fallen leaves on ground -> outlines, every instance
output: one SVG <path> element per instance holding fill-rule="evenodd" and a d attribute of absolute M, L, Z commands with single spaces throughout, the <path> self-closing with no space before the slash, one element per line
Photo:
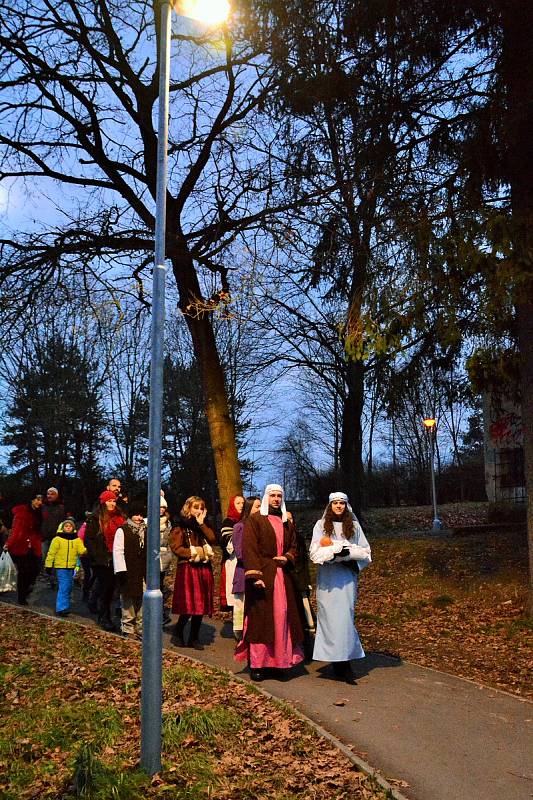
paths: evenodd
<path fill-rule="evenodd" d="M 377 537 L 372 540 L 373 564 L 361 575 L 357 616 L 357 626 L 366 650 L 392 654 L 415 663 L 434 668 L 532 699 L 533 626 L 525 611 L 528 581 L 526 536 L 513 530 L 505 532 L 472 535 L 458 538 L 446 535 L 423 538 Z M 396 518 L 401 511 L 397 509 L 393 512 Z"/>
<path fill-rule="evenodd" d="M 0 613 L 0 711 L 3 723 L 0 738 L 0 795 L 3 800 L 27 800 L 44 797 L 75 798 L 74 781 L 106 780 L 107 796 L 125 799 L 186 797 L 224 800 L 309 798 L 316 800 L 382 800 L 385 796 L 372 780 L 284 705 L 267 699 L 253 687 L 236 680 L 227 673 L 205 666 L 194 666 L 177 654 L 165 653 L 163 679 L 163 768 L 152 780 L 137 770 L 140 748 L 140 645 L 87 627 L 62 624 L 56 620 L 24 612 L 17 607 L 2 605 Z"/>

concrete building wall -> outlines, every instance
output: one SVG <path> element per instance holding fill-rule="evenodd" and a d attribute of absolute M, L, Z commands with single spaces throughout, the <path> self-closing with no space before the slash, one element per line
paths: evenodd
<path fill-rule="evenodd" d="M 525 482 L 523 472 L 523 442 L 521 408 L 511 400 L 491 392 L 486 392 L 483 399 L 485 470 L 485 479 L 488 502 L 523 502 L 525 498 Z"/>

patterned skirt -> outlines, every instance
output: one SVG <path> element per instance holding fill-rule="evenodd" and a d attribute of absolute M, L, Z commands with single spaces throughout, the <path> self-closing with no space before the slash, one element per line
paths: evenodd
<path fill-rule="evenodd" d="M 212 564 L 193 564 L 186 562 L 177 565 L 172 606 L 172 612 L 176 614 L 193 615 L 207 615 L 211 617 L 213 612 L 214 582 Z"/>

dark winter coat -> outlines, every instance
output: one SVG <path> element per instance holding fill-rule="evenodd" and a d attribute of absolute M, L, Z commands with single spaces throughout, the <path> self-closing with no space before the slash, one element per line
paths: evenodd
<path fill-rule="evenodd" d="M 13 518 L 11 533 L 6 542 L 7 548 L 11 556 L 27 556 L 30 552 L 40 558 L 42 554 L 42 542 L 40 530 L 42 518 L 40 509 L 33 509 L 30 504 L 23 504 L 15 506 L 12 510 Z"/>
<path fill-rule="evenodd" d="M 56 535 L 56 533 L 61 522 L 65 520 L 65 506 L 59 502 L 45 502 L 42 507 L 42 515 L 41 532 L 43 541 L 51 541 Z"/>
<path fill-rule="evenodd" d="M 226 561 L 231 555 L 228 551 L 228 545 L 232 540 L 233 532 L 236 521 L 231 519 L 230 517 L 226 517 L 221 523 L 220 544 L 222 551 L 222 562 Z"/>
<path fill-rule="evenodd" d="M 277 554 L 277 545 L 275 532 L 267 517 L 259 514 L 252 514 L 246 521 L 244 530 L 243 549 L 243 557 L 246 581 L 245 594 L 245 613 L 247 617 L 247 640 L 252 643 L 274 644 L 273 591 L 276 574 L 279 568 L 273 559 Z M 291 522 L 287 521 L 284 524 L 284 538 L 283 555 L 287 558 L 287 562 L 282 568 L 286 594 L 288 619 L 293 645 L 303 643 L 304 635 L 301 619 L 301 602 L 297 594 L 292 575 L 297 553 L 295 529 Z M 264 580 L 265 589 L 254 586 L 256 580 Z"/>
<path fill-rule="evenodd" d="M 84 541 L 91 564 L 95 566 L 110 566 L 112 563 L 112 549 L 108 548 L 105 536 L 100 529 L 100 523 L 98 513 L 94 513 L 87 517 Z M 118 513 L 111 515 L 110 524 L 115 532 L 126 520 Z"/>
<path fill-rule="evenodd" d="M 297 556 L 295 564 L 294 575 L 295 584 L 299 592 L 305 595 L 309 594 L 311 581 L 308 551 L 308 546 L 303 533 L 296 529 Z"/>
<path fill-rule="evenodd" d="M 127 522 L 120 527 L 123 533 L 123 553 L 117 554 L 116 549 L 120 539 L 120 531 L 116 538 L 114 554 L 114 566 L 117 574 L 124 574 L 124 566 L 126 575 L 124 582 L 120 584 L 120 593 L 137 601 L 141 601 L 144 589 L 144 582 L 146 578 L 146 558 L 145 541 L 146 529 L 144 526 L 142 536 L 136 531 Z"/>

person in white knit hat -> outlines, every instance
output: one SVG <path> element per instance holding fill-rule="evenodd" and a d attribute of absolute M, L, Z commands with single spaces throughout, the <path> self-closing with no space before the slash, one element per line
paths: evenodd
<path fill-rule="evenodd" d="M 370 546 L 348 501 L 347 495 L 342 492 L 335 492 L 329 495 L 329 502 L 320 520 L 315 524 L 310 549 L 310 559 L 318 565 L 316 594 L 318 613 L 317 629 L 312 659 L 332 662 L 335 676 L 350 683 L 355 683 L 350 663 L 351 659 L 359 659 L 365 656 L 354 622 L 355 605 L 357 600 L 358 575 L 371 561 Z"/>
<path fill-rule="evenodd" d="M 297 551 L 295 530 L 292 522 L 288 520 L 282 487 L 277 484 L 268 484 L 265 489 L 259 513 L 251 515 L 246 521 L 243 540 L 243 558 L 245 574 L 245 614 L 244 635 L 236 650 L 236 660 L 248 659 L 251 677 L 255 682 L 264 678 L 264 669 L 288 669 L 304 660 L 303 642 L 304 636 L 297 591 L 293 578 L 294 567 Z"/>

